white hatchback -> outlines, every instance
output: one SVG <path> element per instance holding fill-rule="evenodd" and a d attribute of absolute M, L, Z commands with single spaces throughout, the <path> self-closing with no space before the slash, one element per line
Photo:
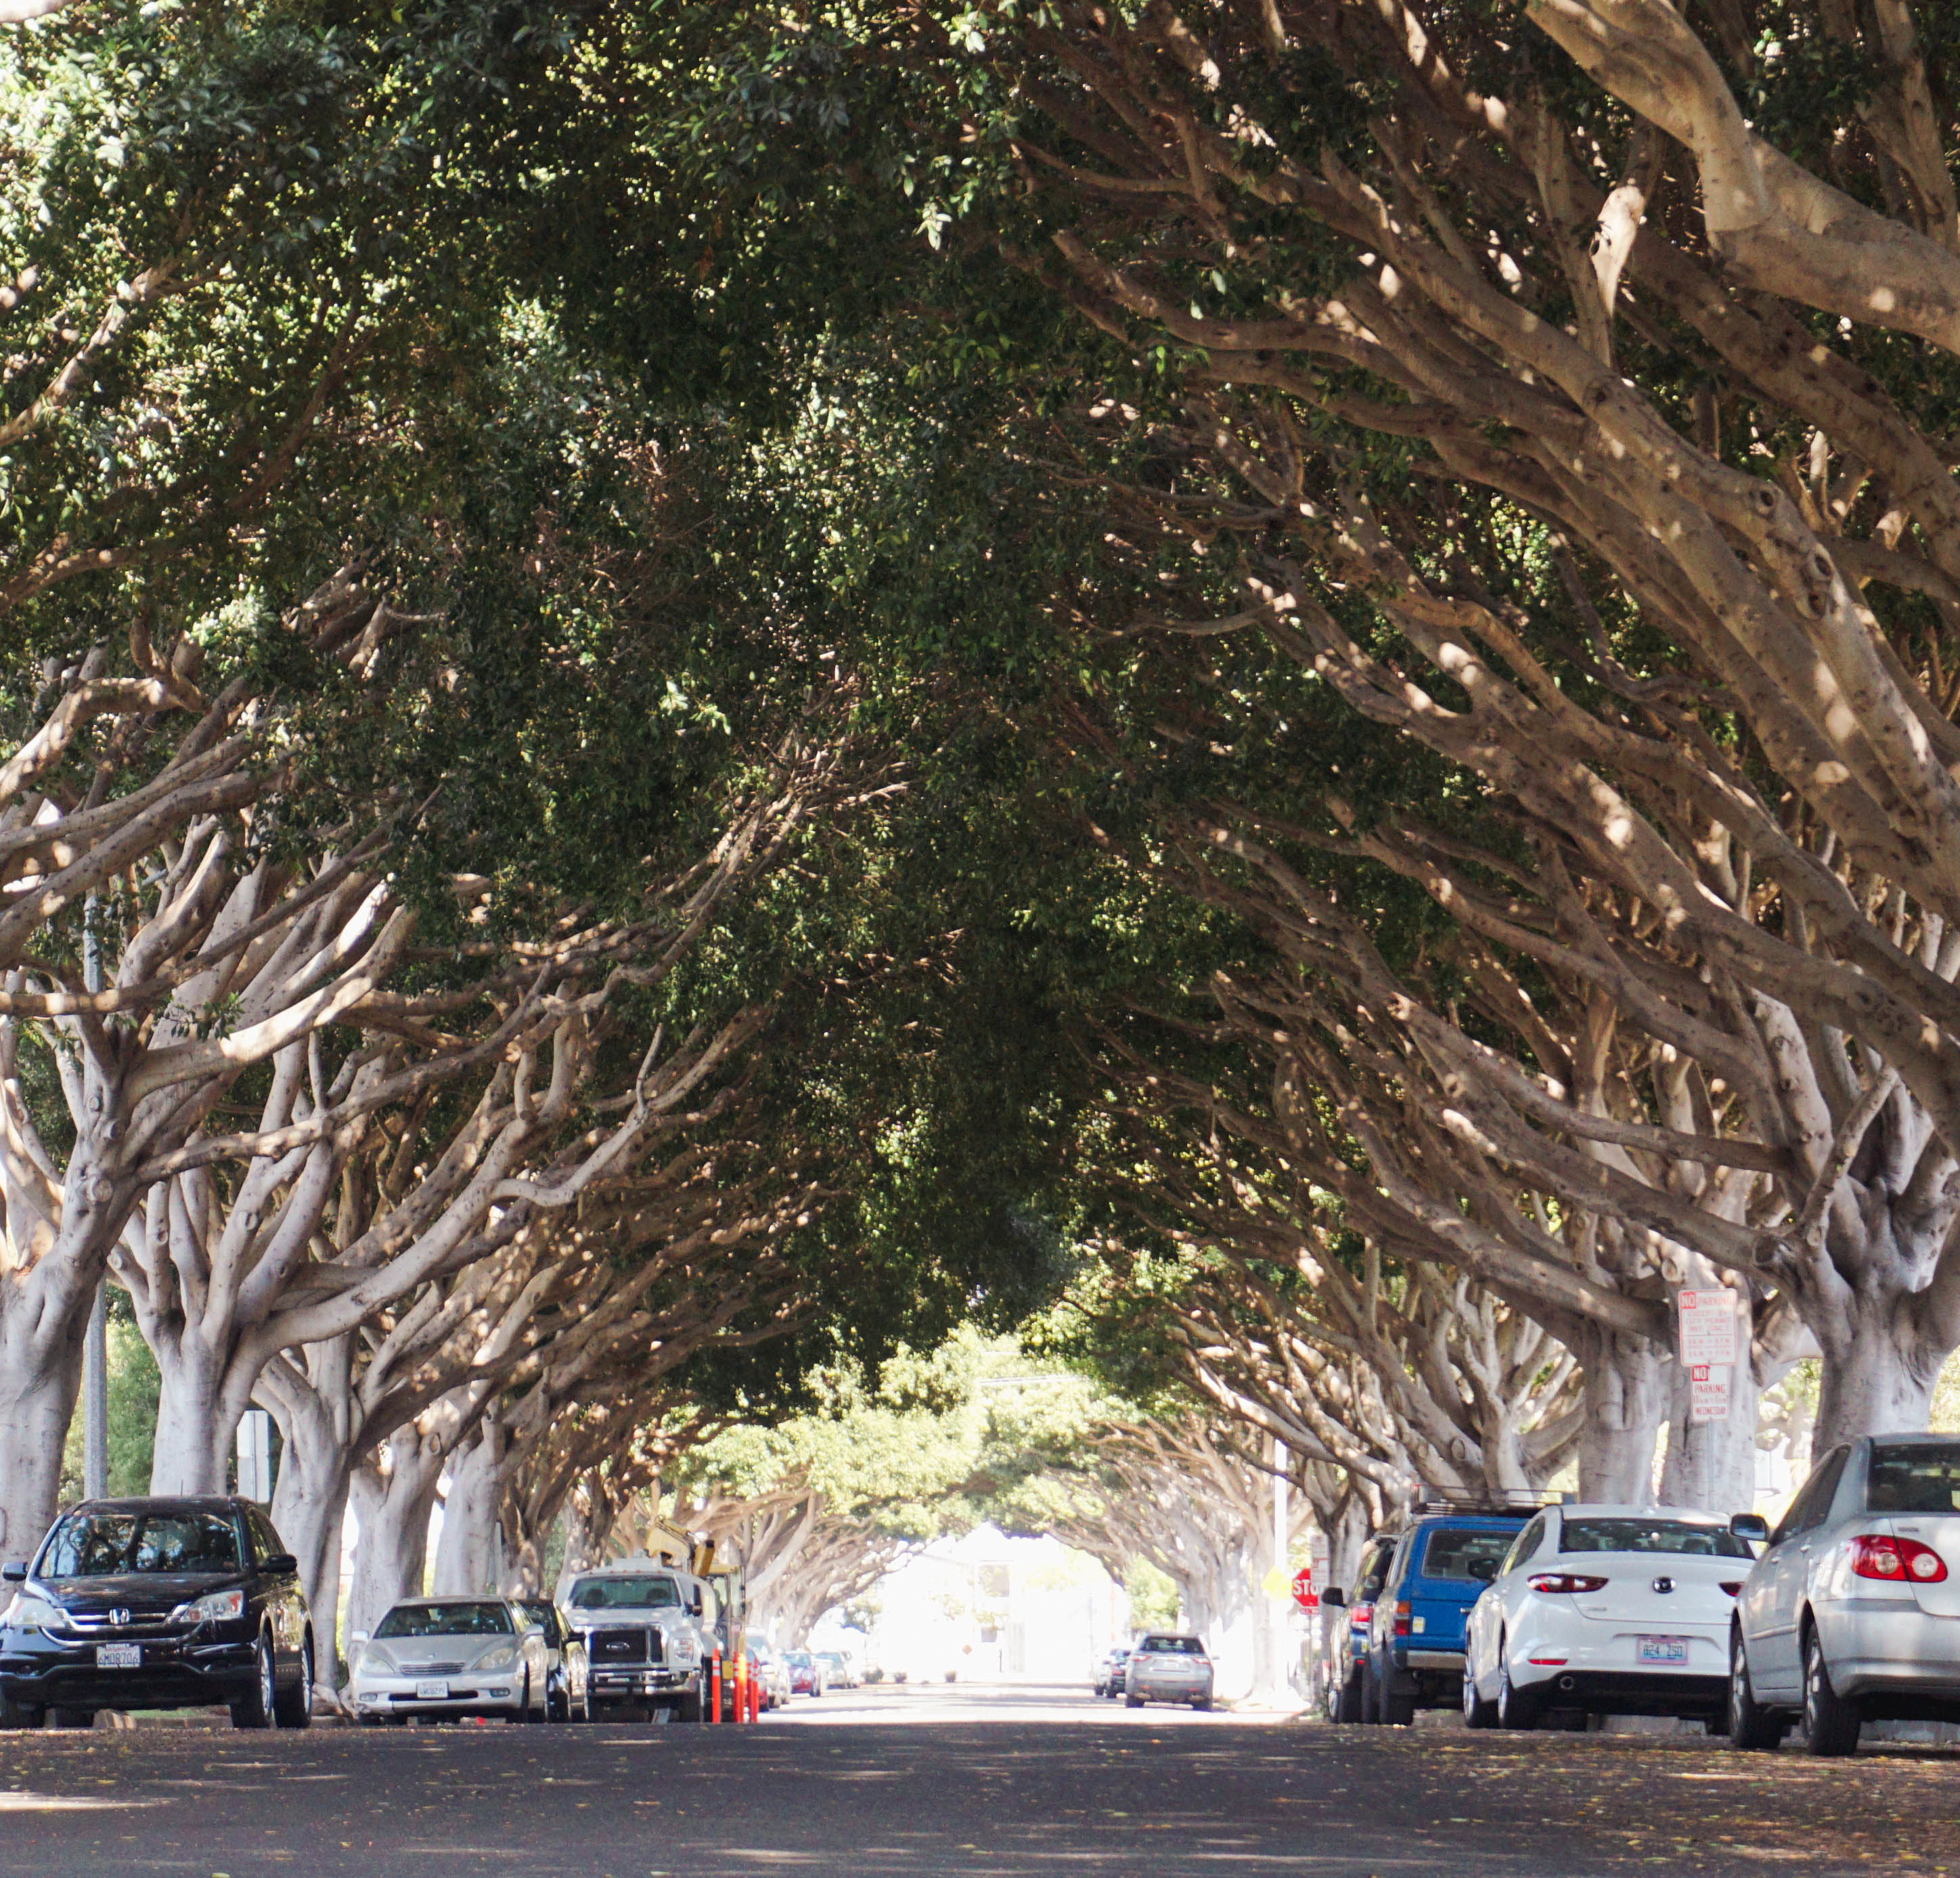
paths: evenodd
<path fill-rule="evenodd" d="M 1545 1508 L 1524 1528 L 1474 1607 L 1468 1625 L 1463 1708 L 1469 1727 L 1532 1728 L 1548 1712 L 1670 1714 L 1714 1722 L 1726 1708 L 1729 1628 L 1736 1599 L 1755 1556 L 1750 1545 L 1715 1517 L 1678 1509 L 1579 1504 Z"/>

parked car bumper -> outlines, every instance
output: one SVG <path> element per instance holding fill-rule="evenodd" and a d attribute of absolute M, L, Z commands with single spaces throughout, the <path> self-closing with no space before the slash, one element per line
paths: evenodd
<path fill-rule="evenodd" d="M 256 1636 L 213 1637 L 207 1631 L 177 1638 L 142 1638 L 135 1641 L 142 1658 L 135 1667 L 111 1670 L 97 1666 L 97 1639 L 72 1642 L 40 1632 L 9 1631 L 0 1642 L 0 1693 L 17 1705 L 33 1708 L 62 1706 L 83 1708 L 162 1708 L 227 1704 L 248 1695 L 256 1680 Z"/>
<path fill-rule="evenodd" d="M 361 1716 L 423 1716 L 434 1717 L 480 1715 L 505 1716 L 520 1712 L 524 1699 L 524 1668 L 521 1663 L 512 1668 L 485 1673 L 472 1673 L 444 1679 L 447 1694 L 440 1698 L 418 1694 L 418 1682 L 431 1679 L 399 1676 L 356 1675 L 352 1692 L 355 1709 Z"/>
<path fill-rule="evenodd" d="M 1822 1601 L 1813 1608 L 1832 1684 L 1838 1695 L 1854 1698 L 1901 1694 L 1960 1704 L 1960 1618 L 1933 1615 L 1903 1599 L 1873 1598 Z"/>
<path fill-rule="evenodd" d="M 1545 1670 L 1542 1680 L 1524 1685 L 1548 1708 L 1568 1708 L 1599 1714 L 1711 1714 L 1725 1707 L 1728 1691 L 1727 1677 L 1671 1669 L 1637 1670 L 1569 1669 Z"/>
<path fill-rule="evenodd" d="M 588 1695 L 592 1702 L 643 1701 L 650 1698 L 685 1694 L 695 1685 L 697 1673 L 692 1670 L 656 1666 L 637 1666 L 632 1668 L 591 1669 L 588 1676 Z"/>
<path fill-rule="evenodd" d="M 1200 1677 L 1176 1677 L 1160 1675 L 1139 1679 L 1132 1677 L 1126 1692 L 1131 1697 L 1147 1700 L 1161 1700 L 1182 1702 L 1211 1699 L 1213 1679 L 1208 1676 Z"/>

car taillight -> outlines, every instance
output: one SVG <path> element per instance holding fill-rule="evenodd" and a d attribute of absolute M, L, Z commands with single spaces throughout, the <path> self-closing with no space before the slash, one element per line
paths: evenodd
<path fill-rule="evenodd" d="M 1868 1579 L 1895 1581 L 1941 1582 L 1949 1576 L 1946 1564 L 1937 1552 L 1918 1541 L 1908 1538 L 1863 1534 L 1850 1539 L 1853 1574 Z"/>
<path fill-rule="evenodd" d="M 1411 1603 L 1407 1601 L 1398 1601 L 1394 1607 L 1393 1634 L 1397 1637 L 1407 1637 L 1410 1633 Z"/>
<path fill-rule="evenodd" d="M 1726 1594 L 1733 1598 L 1738 1596 L 1742 1587 L 1743 1581 L 1730 1580 L 1720 1582 L 1719 1588 Z"/>
<path fill-rule="evenodd" d="M 1542 1593 L 1557 1594 L 1589 1593 L 1604 1589 L 1609 1581 L 1603 1577 L 1564 1573 L 1548 1573 L 1534 1575 L 1527 1580 L 1530 1589 Z"/>

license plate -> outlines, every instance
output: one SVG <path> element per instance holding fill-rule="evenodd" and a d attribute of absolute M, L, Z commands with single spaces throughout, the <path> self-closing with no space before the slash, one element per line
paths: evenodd
<path fill-rule="evenodd" d="M 418 1700 L 447 1700 L 449 1697 L 449 1685 L 447 1680 L 418 1680 L 415 1687 L 415 1696 Z"/>
<path fill-rule="evenodd" d="M 95 1654 L 96 1667 L 104 1669 L 132 1669 L 141 1666 L 142 1657 L 141 1646 L 135 1644 L 110 1644 L 97 1645 Z"/>
<path fill-rule="evenodd" d="M 1659 1636 L 1640 1636 L 1637 1638 L 1637 1660 L 1640 1664 L 1684 1665 L 1688 1661 L 1689 1639 L 1681 1637 Z"/>

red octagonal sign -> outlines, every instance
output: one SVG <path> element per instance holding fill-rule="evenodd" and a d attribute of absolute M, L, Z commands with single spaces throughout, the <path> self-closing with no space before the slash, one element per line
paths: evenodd
<path fill-rule="evenodd" d="M 1290 1590 L 1294 1600 L 1302 1609 L 1312 1610 L 1318 1608 L 1319 1599 L 1314 1588 L 1311 1567 L 1303 1568 L 1293 1578 Z"/>

